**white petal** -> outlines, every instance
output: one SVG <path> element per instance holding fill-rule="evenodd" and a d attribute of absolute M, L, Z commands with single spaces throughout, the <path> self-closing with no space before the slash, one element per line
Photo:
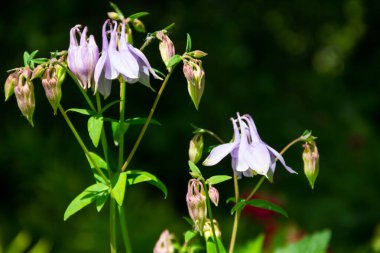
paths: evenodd
<path fill-rule="evenodd" d="M 211 166 L 216 164 L 219 162 L 226 156 L 230 153 L 232 152 L 236 145 L 233 143 L 226 143 L 228 144 L 223 144 L 218 146 L 213 149 L 212 150 L 209 155 L 205 160 L 203 163 L 204 166 Z"/>
<path fill-rule="evenodd" d="M 275 149 L 272 148 L 268 145 L 266 145 L 266 146 L 273 155 L 276 156 L 277 159 L 282 163 L 286 170 L 287 170 L 291 173 L 299 174 L 297 172 L 292 169 L 288 166 L 286 165 L 285 161 L 282 156 L 282 155 L 278 153 Z"/>

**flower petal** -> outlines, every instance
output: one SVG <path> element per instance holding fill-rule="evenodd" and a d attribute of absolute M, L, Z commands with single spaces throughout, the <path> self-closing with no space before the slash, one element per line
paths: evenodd
<path fill-rule="evenodd" d="M 209 155 L 205 160 L 203 163 L 204 166 L 211 166 L 216 164 L 219 162 L 226 156 L 230 153 L 232 152 L 232 151 L 235 147 L 236 146 L 235 143 L 226 143 L 228 144 L 223 144 L 218 146 L 213 149 L 212 150 Z"/>
<path fill-rule="evenodd" d="M 280 153 L 279 153 L 274 149 L 268 145 L 266 145 L 266 146 L 271 153 L 280 161 L 287 171 L 291 173 L 298 174 L 297 172 L 292 169 L 288 166 L 286 165 L 285 161 Z"/>

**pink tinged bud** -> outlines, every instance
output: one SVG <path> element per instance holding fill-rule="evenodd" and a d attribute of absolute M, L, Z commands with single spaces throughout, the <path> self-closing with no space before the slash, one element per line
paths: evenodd
<path fill-rule="evenodd" d="M 164 230 L 160 236 L 159 240 L 157 241 L 153 250 L 153 253 L 174 253 L 174 247 L 173 243 L 174 235 L 169 232 L 168 230 Z"/>
<path fill-rule="evenodd" d="M 99 52 L 98 47 L 92 35 L 87 39 L 87 27 L 84 28 L 82 32 L 80 30 L 81 26 L 77 25 L 71 29 L 70 34 L 70 45 L 68 51 L 68 56 L 67 60 L 69 68 L 77 78 L 83 89 L 87 90 L 92 85 L 93 81 L 93 76 L 95 67 L 99 57 Z M 77 38 L 77 34 L 81 35 L 80 36 L 79 44 Z"/>
<path fill-rule="evenodd" d="M 215 187 L 211 186 L 210 185 L 208 192 L 208 196 L 209 194 L 210 200 L 216 205 L 214 206 L 218 206 L 219 198 L 219 193 L 217 189 Z"/>
<path fill-rule="evenodd" d="M 170 59 L 175 55 L 175 48 L 173 43 L 170 39 L 163 31 L 159 31 L 156 36 L 161 42 L 159 44 L 159 49 L 161 56 L 162 59 L 166 66 L 168 64 Z M 167 69 L 170 71 L 170 68 Z"/>
<path fill-rule="evenodd" d="M 201 99 L 204 91 L 205 83 L 205 73 L 202 67 L 198 65 L 195 65 L 195 71 L 193 71 L 193 82 L 188 81 L 188 91 L 191 98 L 197 110 L 198 110 Z"/>
<path fill-rule="evenodd" d="M 213 238 L 212 227 L 211 228 L 211 223 L 210 219 L 207 219 L 204 226 L 204 236 L 206 240 L 206 242 L 209 238 Z M 221 233 L 217 220 L 214 219 L 213 222 L 214 227 L 215 231 L 215 236 L 220 239 L 221 237 Z"/>
<path fill-rule="evenodd" d="M 309 182 L 312 189 L 314 188 L 314 184 L 319 172 L 319 153 L 315 142 L 313 141 L 309 141 L 311 142 L 307 142 L 303 145 L 304 149 L 303 155 L 302 155 L 304 163 L 304 172 Z"/>
<path fill-rule="evenodd" d="M 207 217 L 207 213 L 206 198 L 203 186 L 201 182 L 202 181 L 200 181 L 196 179 L 191 179 L 188 184 L 188 189 L 186 197 L 187 204 L 190 217 L 193 220 L 194 224 L 194 229 L 202 234 L 203 232 L 203 227 L 206 221 Z"/>
<path fill-rule="evenodd" d="M 195 164 L 201 159 L 204 145 L 203 139 L 203 135 L 201 134 L 196 134 L 192 139 L 190 142 L 189 147 L 189 160 L 191 161 Z"/>
<path fill-rule="evenodd" d="M 33 80 L 40 77 L 44 74 L 45 70 L 45 68 L 43 66 L 39 65 L 32 71 L 31 81 L 32 80 Z"/>
<path fill-rule="evenodd" d="M 119 15 L 115 12 L 107 12 L 108 17 L 111 19 L 115 20 L 119 20 L 120 19 Z"/>
<path fill-rule="evenodd" d="M 50 68 L 46 70 L 44 75 L 42 79 L 42 84 L 45 91 L 46 96 L 53 109 L 55 115 L 58 107 L 59 107 L 61 98 L 62 96 L 61 83 L 57 74 L 57 70 L 54 66 L 54 68 Z"/>
<path fill-rule="evenodd" d="M 4 87 L 5 99 L 6 102 L 12 94 L 13 96 L 15 86 L 16 86 L 19 76 L 19 71 L 14 71 L 16 72 L 11 73 L 6 80 Z"/>
<path fill-rule="evenodd" d="M 196 58 L 201 58 L 207 56 L 207 53 L 204 52 L 200 50 L 195 50 L 193 51 L 188 53 L 189 56 Z"/>
<path fill-rule="evenodd" d="M 138 32 L 145 33 L 145 27 L 144 23 L 140 20 L 139 19 L 135 19 L 132 21 L 132 25 L 134 29 Z"/>
<path fill-rule="evenodd" d="M 34 87 L 32 83 L 29 78 L 30 77 L 25 77 L 22 73 L 19 78 L 19 81 L 17 85 L 14 89 L 15 94 L 17 102 L 19 108 L 22 113 L 30 123 L 33 127 L 34 126 L 33 121 L 33 115 L 35 108 L 35 104 Z"/>

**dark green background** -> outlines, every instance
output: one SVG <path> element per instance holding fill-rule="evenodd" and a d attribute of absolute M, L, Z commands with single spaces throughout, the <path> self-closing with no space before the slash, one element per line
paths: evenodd
<path fill-rule="evenodd" d="M 130 232 L 136 252 L 150 252 L 161 231 L 166 228 L 176 233 L 181 240 L 181 233 L 189 228 L 182 218 L 186 213 L 185 193 L 188 178 L 187 157 L 188 140 L 192 137 L 190 123 L 213 130 L 226 140 L 232 137 L 232 127 L 229 120 L 236 112 L 252 114 L 262 138 L 278 151 L 308 128 L 318 137 L 320 156 L 320 172 L 314 191 L 310 190 L 302 172 L 301 144 L 284 154 L 288 164 L 300 173 L 296 176 L 290 175 L 279 165 L 276 172 L 274 184 L 265 183 L 260 194 L 274 196 L 289 213 L 289 220 L 275 216 L 280 225 L 295 224 L 306 233 L 328 228 L 332 230 L 331 252 L 370 252 L 370 244 L 380 220 L 379 187 L 380 170 L 378 158 L 380 153 L 379 133 L 380 55 L 379 26 L 380 2 L 352 0 L 338 1 L 299 0 L 237 1 L 233 2 L 210 0 L 178 1 L 119 1 L 115 2 L 127 15 L 144 10 L 152 14 L 143 18 L 148 31 L 155 31 L 173 22 L 177 23 L 170 34 L 179 54 L 184 50 L 187 32 L 191 34 L 194 48 L 203 50 L 209 54 L 204 60 L 206 75 L 206 88 L 198 113 L 194 108 L 187 94 L 186 82 L 179 67 L 171 80 L 162 98 L 155 116 L 163 125 L 149 129 L 131 167 L 151 171 L 164 181 L 169 189 L 168 199 L 164 200 L 161 193 L 149 186 L 138 186 L 128 190 L 126 203 Z M 0 102 L 0 242 L 6 246 L 21 229 L 29 231 L 33 239 L 45 238 L 53 244 L 52 252 L 108 252 L 108 221 L 106 209 L 99 216 L 93 206 L 82 211 L 64 223 L 62 218 L 65 208 L 74 197 L 92 182 L 91 174 L 81 150 L 60 116 L 54 117 L 40 85 L 36 82 L 36 95 L 35 128 L 30 127 L 19 111 L 13 96 L 8 103 Z M 69 29 L 77 24 L 87 25 L 101 47 L 101 27 L 110 8 L 107 1 L 76 1 L 72 0 L 40 1 L 10 1 L 0 8 L 0 79 L 5 82 L 7 70 L 22 65 L 22 55 L 24 51 L 40 50 L 39 57 L 48 56 L 50 51 L 68 49 Z M 127 86 L 127 112 L 130 117 L 147 115 L 155 95 L 140 84 Z M 221 204 L 216 212 L 227 243 L 232 219 L 224 200 L 233 195 L 231 182 L 221 185 Z M 62 104 L 64 108 L 85 106 L 74 83 L 68 79 L 64 84 Z M 258 235 L 262 225 L 250 216 L 242 216 L 239 245 Z M 157 44 L 152 44 L 145 52 L 154 67 L 164 70 L 157 49 Z M 230 173 L 229 157 L 217 167 L 203 168 L 206 175 Z M 73 120 L 91 145 L 86 133 L 84 117 L 72 114 Z M 242 191 L 248 191 L 258 181 L 254 178 L 241 180 Z M 127 134 L 127 143 L 133 143 L 139 128 L 134 126 Z M 135 47 L 143 43 L 143 36 L 135 35 Z M 217 144 L 210 138 L 206 138 L 206 145 Z M 153 80 L 152 85 L 157 89 L 160 83 Z M 117 96 L 116 87 L 112 92 Z"/>

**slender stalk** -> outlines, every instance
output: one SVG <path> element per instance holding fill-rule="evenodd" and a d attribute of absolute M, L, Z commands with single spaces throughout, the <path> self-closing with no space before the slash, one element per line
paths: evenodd
<path fill-rule="evenodd" d="M 159 91 L 158 92 L 156 97 L 149 114 L 143 127 L 131 151 L 127 159 L 124 163 L 122 167 L 120 169 L 121 171 L 125 171 L 127 167 L 134 155 L 145 133 L 154 113 L 161 96 L 171 75 L 172 74 L 175 67 L 175 65 L 170 72 L 169 70 L 169 72 L 163 82 Z"/>
<path fill-rule="evenodd" d="M 234 218 L 233 228 L 232 230 L 229 248 L 229 253 L 233 253 L 237 234 L 238 226 L 240 215 L 241 210 L 236 210 Z M 234 174 L 233 177 L 234 185 L 235 199 L 235 203 L 238 203 L 240 197 L 238 196 L 240 195 L 239 192 L 238 179 L 237 175 Z"/>
<path fill-rule="evenodd" d="M 215 231 L 214 222 L 211 205 L 209 193 L 208 195 L 208 188 L 206 183 L 204 179 L 202 181 L 203 186 L 205 190 L 206 198 L 207 210 L 209 214 L 211 228 L 213 236 L 213 237 L 215 244 L 217 253 L 219 253 L 220 252 L 218 243 Z"/>
<path fill-rule="evenodd" d="M 116 239 L 116 201 L 112 198 L 110 198 L 110 245 L 111 253 L 115 253 L 117 252 Z"/>
<path fill-rule="evenodd" d="M 65 111 L 61 105 L 58 106 L 60 107 L 58 107 L 62 115 L 69 127 L 73 133 L 79 144 L 86 155 L 90 161 L 94 166 L 95 169 L 103 179 L 107 182 L 109 181 L 107 177 L 105 175 L 97 165 L 94 161 L 88 150 L 80 136 L 76 130 L 70 119 L 68 117 Z"/>
<path fill-rule="evenodd" d="M 221 144 L 225 143 L 220 137 L 213 132 L 209 130 L 205 129 L 204 130 L 204 131 L 213 137 L 221 143 L 223 143 Z"/>
<path fill-rule="evenodd" d="M 120 111 L 119 120 L 119 130 L 120 128 L 123 129 L 124 127 L 125 113 L 125 103 L 126 89 L 126 85 L 125 81 L 121 78 L 119 79 L 120 83 L 120 100 L 119 113 Z M 120 168 L 121 167 L 124 160 L 124 131 L 119 131 L 119 141 L 118 139 L 119 145 L 119 151 L 118 164 L 118 168 Z"/>
<path fill-rule="evenodd" d="M 125 248 L 126 252 L 128 253 L 132 253 L 132 248 L 130 242 L 129 233 L 128 233 L 126 217 L 125 210 L 123 207 L 124 206 L 119 206 L 118 208 L 120 220 L 121 228 L 121 233 Z"/>

